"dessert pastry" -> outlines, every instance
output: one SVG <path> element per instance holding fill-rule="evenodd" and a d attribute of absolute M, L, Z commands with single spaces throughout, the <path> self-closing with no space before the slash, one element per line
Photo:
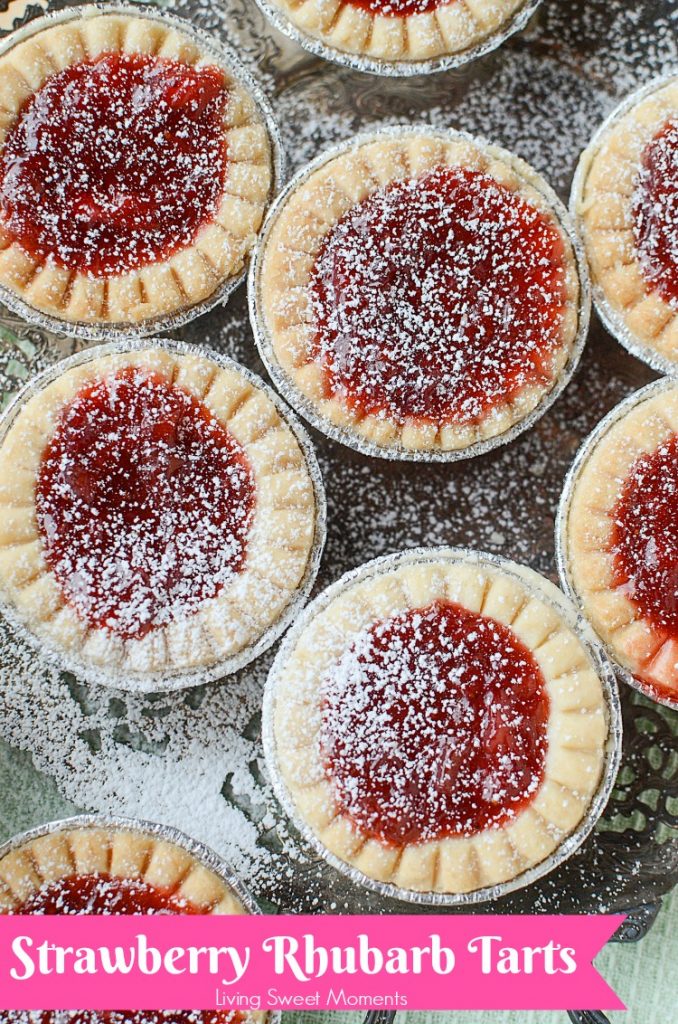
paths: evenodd
<path fill-rule="evenodd" d="M 271 145 L 266 123 L 246 84 L 164 14 L 159 19 L 96 13 L 41 28 L 0 56 L 0 284 L 29 307 L 64 321 L 94 324 L 136 324 L 180 313 L 208 299 L 240 273 L 255 240 L 272 187 Z"/>
<path fill-rule="evenodd" d="M 240 915 L 252 912 L 220 871 L 216 857 L 170 828 L 133 823 L 111 825 L 105 820 L 75 818 L 28 833 L 0 849 L 0 914 L 96 914 L 113 915 L 136 914 L 203 914 Z M 263 1024 L 268 1015 L 260 1012 L 115 1010 L 111 1011 L 70 1011 L 65 1019 L 77 1024 Z M 45 1024 L 58 1024 L 62 1019 L 61 1011 L 36 1011 L 34 1016 L 18 1011 L 4 1011 L 2 1019 L 13 1024 L 28 1024 L 29 1020 Z"/>
<path fill-rule="evenodd" d="M 631 97 L 593 139 L 581 159 L 572 203 L 579 218 L 601 314 L 619 340 L 659 370 L 678 373 L 678 76 Z"/>
<path fill-rule="evenodd" d="M 251 280 L 261 350 L 282 390 L 297 392 L 299 408 L 317 427 L 364 451 L 406 458 L 415 451 L 476 453 L 478 444 L 506 433 L 559 389 L 576 362 L 576 341 L 586 305 L 574 250 L 559 217 L 566 215 L 544 182 L 521 161 L 502 150 L 454 132 L 398 129 L 360 140 L 297 176 L 267 222 Z"/>
<path fill-rule="evenodd" d="M 659 383 L 642 390 L 616 408 L 587 441 L 562 499 L 562 547 L 568 580 L 578 598 L 587 617 L 613 657 L 651 697 L 678 707 L 678 384 Z"/>
<path fill-rule="evenodd" d="M 534 572 L 481 556 L 435 549 L 382 559 L 349 576 L 312 604 L 284 643 L 269 678 L 265 708 L 264 731 L 269 767 L 284 805 L 340 869 L 354 868 L 366 882 L 388 883 L 402 895 L 411 892 L 461 894 L 511 881 L 552 855 L 567 836 L 582 826 L 603 778 L 610 727 L 604 688 L 593 656 L 564 617 L 562 595 Z"/>
<path fill-rule="evenodd" d="M 313 50 L 314 39 L 332 52 L 332 58 L 340 61 L 350 55 L 359 59 L 358 66 L 371 71 L 393 73 L 417 73 L 416 63 L 436 61 L 433 69 L 461 64 L 500 44 L 506 36 L 522 27 L 536 5 L 525 0 L 345 0 L 271 0 L 263 5 L 266 13 L 271 12 L 276 24 L 284 31 L 297 30 L 294 37 Z"/>
<path fill-rule="evenodd" d="M 0 447 L 0 582 L 6 603 L 36 641 L 83 673 L 123 686 L 149 687 L 161 681 L 169 685 L 189 671 L 224 672 L 234 657 L 248 649 L 251 658 L 273 640 L 271 630 L 310 583 L 318 541 L 316 510 L 323 502 L 311 452 L 302 446 L 266 389 L 238 365 L 169 345 L 146 348 L 129 345 L 88 353 L 43 376 L 21 402 Z"/>

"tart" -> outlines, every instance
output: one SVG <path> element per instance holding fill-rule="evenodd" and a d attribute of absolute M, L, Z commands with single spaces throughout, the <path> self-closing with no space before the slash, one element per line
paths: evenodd
<path fill-rule="evenodd" d="M 110 825 L 104 820 L 77 818 L 41 828 L 0 848 L 0 914 L 52 915 L 198 914 L 243 915 L 257 909 L 246 905 L 227 878 L 229 873 L 213 854 L 169 828 L 132 823 Z M 66 1011 L 68 1021 L 79 1024 L 264 1024 L 267 1013 L 188 1010 L 160 1011 L 121 1010 L 91 1011 Z M 62 1018 L 61 1011 L 36 1011 L 35 1018 L 42 1024 L 57 1024 Z M 19 1024 L 34 1016 L 11 1010 L 1 1019 Z"/>
<path fill-rule="evenodd" d="M 562 530 L 567 577 L 592 625 L 618 664 L 653 698 L 678 706 L 678 385 L 661 383 L 642 390 L 614 410 L 585 444 L 582 460 L 575 465 L 574 474 L 563 497 Z"/>
<path fill-rule="evenodd" d="M 240 274 L 256 237 L 272 187 L 271 145 L 265 120 L 246 84 L 172 19 L 93 13 L 42 28 L 0 56 L 0 285 L 28 306 L 63 321 L 93 324 L 133 324 L 179 314 L 207 300 Z"/>
<path fill-rule="evenodd" d="M 673 373 L 678 372 L 678 77 L 674 77 L 628 100 L 599 132 L 581 158 L 575 204 L 603 317 L 620 340 L 656 368 Z"/>
<path fill-rule="evenodd" d="M 566 216 L 548 187 L 526 164 L 502 150 L 458 133 L 399 129 L 362 139 L 315 164 L 295 179 L 268 219 L 251 279 L 261 351 L 278 384 L 314 425 L 365 451 L 406 457 L 413 451 L 475 453 L 474 446 L 505 434 L 556 393 L 574 365 L 584 299 L 575 252 L 559 216 Z"/>
<path fill-rule="evenodd" d="M 284 643 L 269 677 L 264 726 L 268 762 L 282 801 L 308 836 L 342 870 L 354 870 L 363 883 L 388 885 L 390 895 L 469 893 L 509 882 L 551 857 L 569 834 L 581 828 L 603 779 L 610 726 L 604 687 L 595 660 L 563 615 L 561 594 L 533 572 L 479 555 L 434 550 L 378 560 L 334 587 L 310 607 Z"/>
<path fill-rule="evenodd" d="M 116 685 L 145 686 L 198 670 L 218 674 L 240 655 L 238 667 L 273 640 L 271 632 L 308 586 L 314 571 L 319 531 L 315 511 L 323 504 L 312 453 L 287 423 L 267 389 L 238 365 L 169 345 L 150 348 L 126 345 L 99 355 L 91 351 L 40 377 L 16 411 L 0 447 L 0 582 L 8 611 L 48 653 Z"/>
<path fill-rule="evenodd" d="M 331 51 L 331 60 L 357 56 L 356 66 L 374 71 L 385 70 L 391 73 L 405 73 L 402 66 L 433 61 L 440 66 L 455 66 L 499 45 L 509 33 L 521 28 L 536 5 L 525 0 L 344 0 L 270 0 L 262 5 L 267 14 L 271 8 L 276 25 L 289 32 L 290 26 L 301 43 L 307 45 L 309 39 L 322 44 L 321 54 L 326 57 L 325 46 Z"/>

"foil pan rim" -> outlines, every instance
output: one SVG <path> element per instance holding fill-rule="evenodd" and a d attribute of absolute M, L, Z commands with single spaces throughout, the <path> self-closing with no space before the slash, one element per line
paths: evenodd
<path fill-rule="evenodd" d="M 399 60 L 381 60 L 339 49 L 304 31 L 289 18 L 285 12 L 270 0 L 256 0 L 257 5 L 268 20 L 276 29 L 310 53 L 327 61 L 357 71 L 383 77 L 408 77 L 429 75 L 461 67 L 494 51 L 513 35 L 524 29 L 543 0 L 525 0 L 519 9 L 500 27 L 475 45 L 463 51 L 426 60 L 415 61 Z"/>

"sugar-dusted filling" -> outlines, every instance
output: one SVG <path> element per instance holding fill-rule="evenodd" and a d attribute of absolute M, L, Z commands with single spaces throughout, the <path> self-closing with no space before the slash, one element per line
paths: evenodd
<path fill-rule="evenodd" d="M 129 879 L 102 874 L 74 874 L 46 884 L 22 903 L 15 914 L 61 915 L 89 914 L 106 915 L 135 914 L 189 914 L 198 912 L 191 904 L 171 890 L 159 888 L 141 879 Z M 69 1024 L 239 1024 L 246 1016 L 239 1012 L 188 1010 L 145 1011 L 141 1010 L 84 1010 L 68 1012 L 67 1017 Z M 56 1024 L 62 1017 L 52 1010 L 35 1015 L 41 1024 Z M 9 1011 L 7 1021 L 22 1024 L 25 1016 L 19 1011 Z"/>
<path fill-rule="evenodd" d="M 199 228 L 213 217 L 224 188 L 227 158 L 223 119 L 227 96 L 223 71 L 214 66 L 195 67 L 153 56 L 116 53 L 73 65 L 51 76 L 26 103 L 19 119 L 9 133 L 0 158 L 0 218 L 3 225 L 26 251 L 41 262 L 49 259 L 70 270 L 102 277 L 128 272 L 162 260 L 193 242 Z"/>
<path fill-rule="evenodd" d="M 137 638 L 196 612 L 203 601 L 217 596 L 226 582 L 245 567 L 247 537 L 256 499 L 253 474 L 242 447 L 201 401 L 180 388 L 169 384 L 157 374 L 138 368 L 127 368 L 85 386 L 65 408 L 42 458 L 36 493 L 37 519 L 46 558 L 69 605 L 90 625 L 124 638 Z"/>
<path fill-rule="evenodd" d="M 315 335 L 313 355 L 323 366 L 326 395 L 340 398 L 364 415 L 374 414 L 403 422 L 408 416 L 433 423 L 477 421 L 494 408 L 512 401 L 526 385 L 550 383 L 553 353 L 560 346 L 566 291 L 564 242 L 553 219 L 487 175 L 459 167 L 440 167 L 419 178 L 398 181 L 376 192 L 347 212 L 329 233 L 315 262 L 311 286 Z"/>
<path fill-rule="evenodd" d="M 455 0 L 347 0 L 352 6 L 357 7 L 375 16 L 382 16 L 394 18 L 405 18 L 415 15 L 426 14 L 450 3 L 458 2 Z"/>
<path fill-rule="evenodd" d="M 535 658 L 507 626 L 453 603 L 440 601 L 421 609 L 408 610 L 361 633 L 323 683 L 323 716 L 320 745 L 323 764 L 341 809 L 364 833 L 388 844 L 404 845 L 450 836 L 468 836 L 509 821 L 534 798 L 542 781 L 547 744 L 548 701 L 544 678 Z"/>
<path fill-rule="evenodd" d="M 651 453 L 640 456 L 633 465 L 611 514 L 614 523 L 611 542 L 614 570 L 614 587 L 621 587 L 646 620 L 665 637 L 678 638 L 678 434 L 674 434 Z"/>
<path fill-rule="evenodd" d="M 634 239 L 642 272 L 649 285 L 666 301 L 678 310 L 678 120 L 673 119 L 666 123 L 644 149 L 641 158 L 641 167 L 636 179 L 633 200 Z"/>
<path fill-rule="evenodd" d="M 50 915 L 91 914 L 104 915 L 171 913 L 175 914 L 198 913 L 191 904 L 171 890 L 158 887 L 140 879 L 130 879 L 102 873 L 73 874 L 45 884 L 25 900 L 14 913 Z"/>

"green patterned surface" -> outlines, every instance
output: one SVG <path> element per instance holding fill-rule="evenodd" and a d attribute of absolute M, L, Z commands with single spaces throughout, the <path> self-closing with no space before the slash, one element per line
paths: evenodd
<path fill-rule="evenodd" d="M 627 1005 L 629 1012 L 609 1014 L 614 1024 L 670 1024 L 677 1019 L 676 1003 L 675 964 L 678 957 L 678 891 L 674 890 L 671 899 L 667 900 L 653 928 L 646 938 L 636 945 L 609 945 L 598 958 L 597 965 L 605 977 Z M 78 812 L 78 808 L 60 796 L 52 781 L 36 770 L 27 754 L 14 750 L 0 741 L 0 841 L 31 826 Z M 531 1013 L 407 1013 L 399 1015 L 400 1024 L 564 1024 L 567 1018 L 564 1013 Z M 287 1024 L 320 1024 L 318 1017 L 334 1017 L 332 1024 L 360 1024 L 362 1017 L 357 1014 L 327 1014 L 286 1014 Z"/>

